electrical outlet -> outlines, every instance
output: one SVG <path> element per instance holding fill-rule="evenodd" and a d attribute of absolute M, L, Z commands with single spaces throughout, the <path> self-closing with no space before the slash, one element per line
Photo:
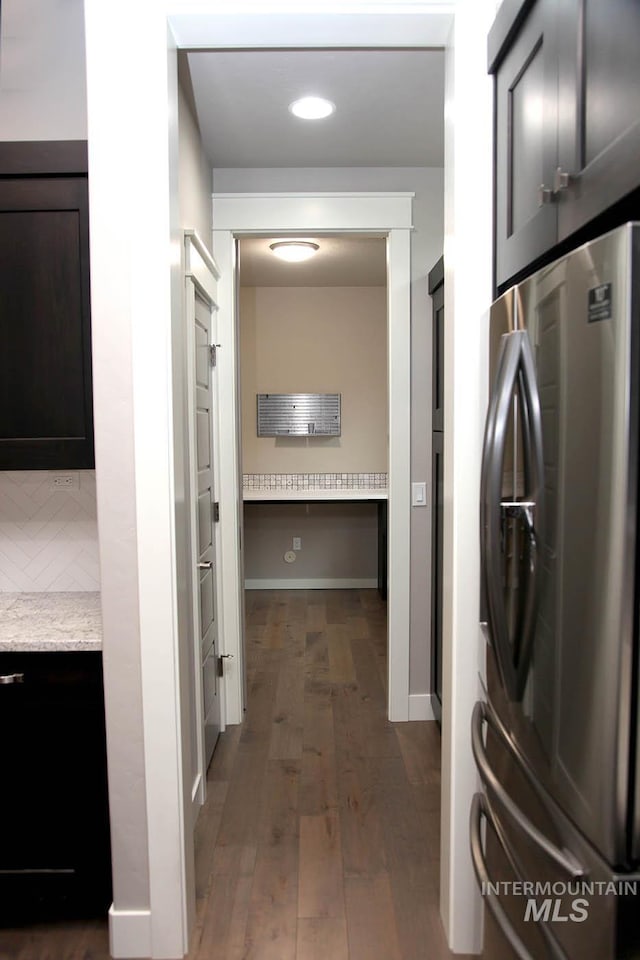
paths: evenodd
<path fill-rule="evenodd" d="M 79 475 L 76 471 L 72 473 L 50 473 L 50 487 L 55 490 L 65 489 L 66 490 L 79 488 Z"/>
<path fill-rule="evenodd" d="M 294 551 L 300 551 L 302 548 L 302 544 L 301 537 L 293 537 L 292 547 Z"/>

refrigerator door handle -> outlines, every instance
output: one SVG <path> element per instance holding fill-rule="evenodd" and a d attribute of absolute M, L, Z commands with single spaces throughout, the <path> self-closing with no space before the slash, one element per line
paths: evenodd
<path fill-rule="evenodd" d="M 517 330 L 503 336 L 494 393 L 487 418 L 481 480 L 481 548 L 485 572 L 485 586 L 491 635 L 503 683 L 509 696 L 517 701 L 522 699 L 526 685 L 535 630 L 536 612 L 540 576 L 539 547 L 543 516 L 544 465 L 542 439 L 542 423 L 533 356 L 527 331 Z M 520 633 L 512 647 L 509 637 L 504 597 L 502 592 L 501 529 L 505 514 L 518 517 L 523 523 L 529 542 L 530 566 L 529 579 L 525 589 L 524 614 Z M 526 500 L 502 500 L 503 464 L 514 391 L 517 387 L 522 400 L 524 454 L 528 487 Z"/>
<path fill-rule="evenodd" d="M 519 830 L 523 833 L 566 873 L 574 880 L 585 876 L 585 870 L 575 856 L 568 850 L 557 847 L 539 830 L 519 808 L 499 781 L 488 760 L 482 734 L 483 724 L 487 722 L 510 750 L 510 746 L 491 711 L 484 702 L 479 701 L 475 704 L 472 716 L 472 752 L 483 783 L 490 794 L 494 796 L 502 808 Z M 551 812 L 545 803 L 548 814 L 552 816 Z M 520 760 L 515 758 L 521 767 Z"/>
<path fill-rule="evenodd" d="M 472 799 L 470 817 L 470 840 L 472 860 L 475 874 L 484 899 L 498 926 L 515 953 L 517 960 L 535 960 L 520 938 L 503 908 L 489 874 L 482 845 L 481 828 L 481 821 L 484 816 L 488 825 L 493 831 L 515 875 L 522 881 L 522 877 L 518 862 L 513 854 L 487 798 L 482 793 L 475 793 Z M 537 927 L 548 948 L 548 956 L 555 960 L 567 960 L 567 955 L 543 922 L 537 922 Z"/>

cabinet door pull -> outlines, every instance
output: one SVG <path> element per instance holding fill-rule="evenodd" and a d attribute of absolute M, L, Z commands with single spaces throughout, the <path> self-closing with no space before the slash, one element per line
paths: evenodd
<path fill-rule="evenodd" d="M 0 675 L 0 684 L 5 684 L 3 685 L 22 683 L 24 682 L 24 673 L 12 673 L 14 674 Z"/>
<path fill-rule="evenodd" d="M 545 186 L 544 184 L 541 184 L 538 190 L 538 206 L 541 207 L 552 202 L 553 198 L 553 191 Z"/>
<path fill-rule="evenodd" d="M 554 179 L 553 194 L 556 195 L 565 190 L 568 189 L 570 182 L 570 175 L 567 171 L 563 171 L 559 165 L 555 170 Z"/>

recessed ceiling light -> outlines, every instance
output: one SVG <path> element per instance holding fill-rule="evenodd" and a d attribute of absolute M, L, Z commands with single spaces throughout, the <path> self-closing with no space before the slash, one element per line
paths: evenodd
<path fill-rule="evenodd" d="M 309 241 L 277 241 L 269 245 L 275 256 L 288 262 L 302 262 L 312 257 L 319 249 L 319 244 Z"/>
<path fill-rule="evenodd" d="M 308 119 L 312 120 L 325 118 L 331 115 L 336 109 L 335 104 L 328 100 L 320 97 L 308 96 L 299 99 L 293 102 L 289 106 L 289 111 L 295 116 L 302 119 Z"/>

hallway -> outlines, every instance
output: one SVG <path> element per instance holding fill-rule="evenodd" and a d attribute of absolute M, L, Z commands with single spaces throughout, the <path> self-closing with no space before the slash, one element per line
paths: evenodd
<path fill-rule="evenodd" d="M 189 960 L 439 960 L 449 957 L 438 914 L 440 757 L 440 737 L 435 723 L 389 724 L 386 719 L 386 608 L 375 590 L 297 591 L 247 591 L 248 709 L 243 727 L 230 728 L 221 738 L 208 774 L 208 799 L 199 819 L 196 838 L 197 928 Z"/>

